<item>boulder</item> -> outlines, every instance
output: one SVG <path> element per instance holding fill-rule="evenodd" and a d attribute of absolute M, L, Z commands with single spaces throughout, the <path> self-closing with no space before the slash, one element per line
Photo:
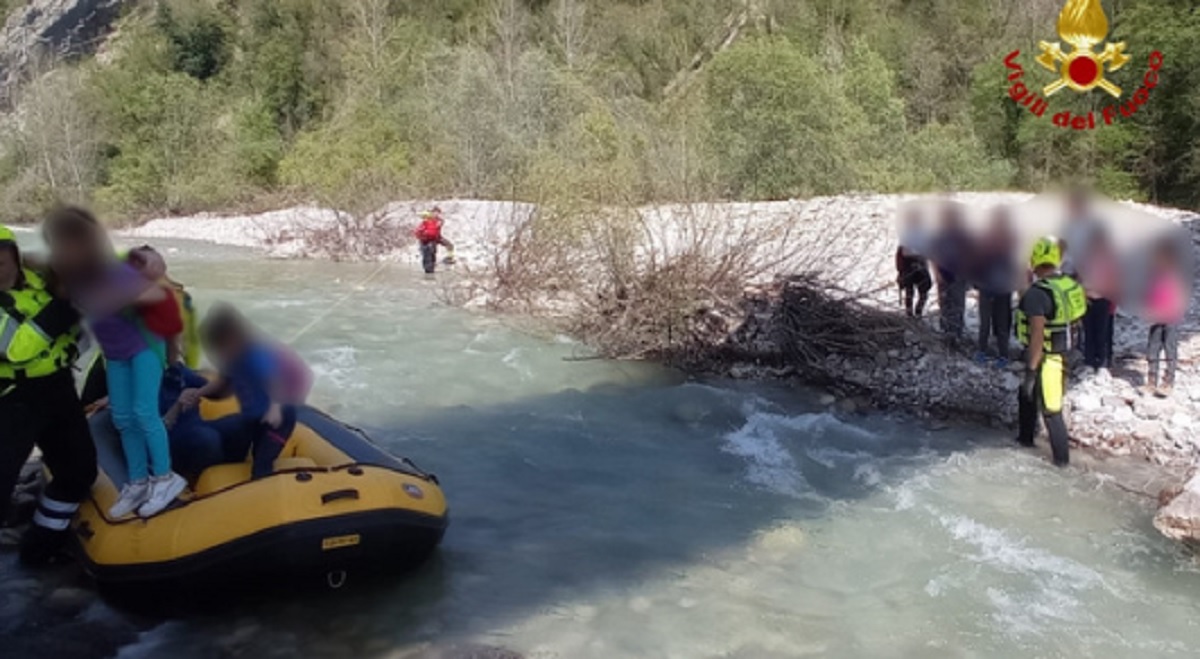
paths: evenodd
<path fill-rule="evenodd" d="M 1160 435 L 1162 429 L 1161 425 L 1152 421 L 1142 421 L 1136 424 L 1133 434 L 1135 438 L 1144 441 L 1151 441 Z"/>
<path fill-rule="evenodd" d="M 1160 496 L 1160 500 L 1167 500 L 1166 504 L 1161 506 L 1154 518 L 1154 526 L 1167 537 L 1200 548 L 1200 475 L 1192 477 L 1176 496 L 1170 497 L 1171 492 L 1165 492 Z"/>
<path fill-rule="evenodd" d="M 1106 396 L 1102 398 L 1102 406 L 1112 409 L 1116 409 L 1127 406 L 1128 402 L 1125 398 L 1117 396 Z"/>

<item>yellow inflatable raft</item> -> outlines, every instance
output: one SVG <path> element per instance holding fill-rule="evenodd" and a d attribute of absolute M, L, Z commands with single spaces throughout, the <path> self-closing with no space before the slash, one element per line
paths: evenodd
<path fill-rule="evenodd" d="M 448 524 L 448 506 L 436 478 L 405 459 L 397 459 L 370 442 L 363 433 L 310 408 L 304 408 L 271 476 L 251 481 L 249 462 L 213 466 L 200 475 L 190 491 L 163 512 L 147 520 L 131 517 L 115 520 L 105 516 L 125 478 L 126 469 L 117 434 L 106 411 L 92 416 L 91 427 L 98 451 L 100 471 L 91 499 L 82 506 L 72 525 L 84 565 L 100 586 L 114 593 L 165 587 L 178 592 L 276 584 L 340 586 L 360 574 L 409 568 L 425 560 L 439 543 Z M 212 419 L 237 411 L 235 401 L 203 401 L 202 416 Z"/>

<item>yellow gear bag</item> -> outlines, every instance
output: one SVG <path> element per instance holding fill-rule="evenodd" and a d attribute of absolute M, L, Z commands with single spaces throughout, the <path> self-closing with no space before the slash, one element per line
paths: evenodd
<path fill-rule="evenodd" d="M 1064 360 L 1062 354 L 1046 354 L 1039 369 L 1039 374 L 1043 408 L 1047 413 L 1056 414 L 1062 411 L 1065 387 L 1065 373 Z"/>

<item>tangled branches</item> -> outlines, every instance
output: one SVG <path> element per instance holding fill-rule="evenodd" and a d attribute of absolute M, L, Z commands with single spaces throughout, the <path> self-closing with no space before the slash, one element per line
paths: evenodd
<path fill-rule="evenodd" d="M 782 284 L 778 302 L 775 306 L 773 324 L 779 334 L 779 346 L 791 362 L 802 367 L 819 368 L 828 355 L 869 357 L 904 347 L 905 333 L 912 330 L 913 324 L 902 316 L 862 302 L 865 295 L 852 293 L 835 287 L 813 274 L 788 277 Z"/>

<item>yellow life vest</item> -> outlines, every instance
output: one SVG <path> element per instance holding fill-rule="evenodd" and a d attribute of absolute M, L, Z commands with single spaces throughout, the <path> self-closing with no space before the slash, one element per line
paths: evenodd
<path fill-rule="evenodd" d="M 201 345 L 193 300 L 191 296 L 182 284 L 165 276 L 163 283 L 166 288 L 174 295 L 179 306 L 184 328 L 181 338 L 181 347 L 182 355 L 185 365 L 192 369 L 199 369 L 201 356 Z"/>
<path fill-rule="evenodd" d="M 1059 354 L 1067 352 L 1070 348 L 1070 326 L 1081 319 L 1086 312 L 1087 304 L 1086 295 L 1082 286 L 1068 275 L 1056 274 L 1034 282 L 1033 287 L 1048 292 L 1053 302 L 1053 316 L 1046 318 L 1044 330 L 1044 350 L 1050 354 Z M 1016 312 L 1016 337 L 1022 345 L 1028 346 L 1030 342 L 1029 316 L 1019 307 Z"/>
<path fill-rule="evenodd" d="M 76 357 L 79 326 L 73 310 L 62 306 L 64 302 L 56 300 L 46 288 L 44 280 L 34 272 L 26 269 L 22 273 L 23 280 L 18 287 L 4 293 L 0 305 L 0 380 L 15 380 L 25 377 L 32 378 L 43 377 L 70 367 Z M 60 314 L 71 314 L 69 325 L 63 329 L 64 317 Z M 57 331 L 45 327 L 53 322 L 61 328 Z"/>

